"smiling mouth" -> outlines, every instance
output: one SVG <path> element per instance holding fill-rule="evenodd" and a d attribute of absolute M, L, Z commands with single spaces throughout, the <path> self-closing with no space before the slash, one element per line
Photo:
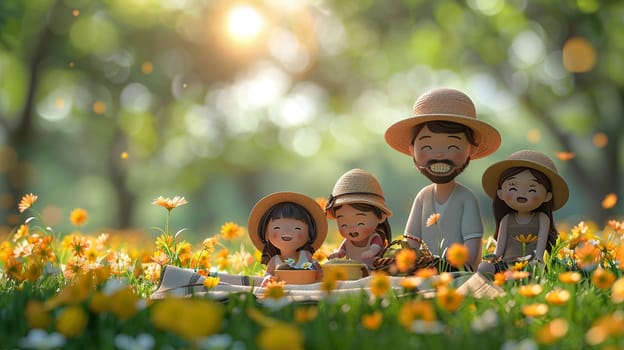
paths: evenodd
<path fill-rule="evenodd" d="M 438 162 L 439 163 L 434 163 L 430 165 L 429 166 L 429 171 L 433 173 L 440 174 L 444 174 L 449 172 L 452 168 L 450 165 L 446 163 Z"/>
<path fill-rule="evenodd" d="M 525 203 L 527 202 L 527 198 L 525 197 L 517 197 L 517 202 L 521 203 Z"/>
<path fill-rule="evenodd" d="M 293 239 L 292 236 L 281 236 L 281 239 L 284 241 L 291 241 Z"/>

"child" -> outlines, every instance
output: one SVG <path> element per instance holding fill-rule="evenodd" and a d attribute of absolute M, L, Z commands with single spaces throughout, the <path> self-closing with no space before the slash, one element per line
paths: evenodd
<path fill-rule="evenodd" d="M 339 178 L 327 202 L 326 213 L 330 219 L 335 219 L 340 233 L 344 238 L 338 250 L 327 257 L 331 259 L 344 257 L 362 262 L 371 268 L 376 257 L 380 256 L 385 248 L 391 240 L 391 229 L 388 220 L 392 213 L 386 206 L 381 187 L 373 175 L 361 169 L 352 169 Z"/>
<path fill-rule="evenodd" d="M 566 182 L 558 173 L 553 161 L 541 152 L 528 150 L 522 150 L 512 154 L 505 160 L 494 164 L 487 169 L 482 178 L 482 184 L 485 191 L 493 200 L 493 209 L 496 222 L 496 229 L 494 237 L 497 241 L 495 255 L 479 264 L 478 272 L 493 274 L 507 269 L 507 264 L 520 260 L 528 256 L 542 263 L 545 250 L 549 252 L 556 241 L 558 234 L 553 221 L 553 211 L 558 209 L 566 203 L 569 192 Z"/>
<path fill-rule="evenodd" d="M 261 262 L 267 265 L 266 269 L 265 282 L 275 275 L 275 271 L 278 266 L 290 262 L 293 268 L 309 268 L 321 270 L 318 263 L 311 257 L 315 250 L 319 248 L 324 241 L 327 233 L 327 221 L 322 209 L 316 201 L 302 194 L 291 192 L 278 192 L 266 196 L 256 203 L 249 216 L 248 227 L 250 238 L 257 249 L 262 252 Z"/>

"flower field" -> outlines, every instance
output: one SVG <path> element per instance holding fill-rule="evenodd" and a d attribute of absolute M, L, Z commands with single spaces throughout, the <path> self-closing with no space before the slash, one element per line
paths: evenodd
<path fill-rule="evenodd" d="M 373 274 L 369 293 L 339 297 L 331 294 L 339 275 L 325 275 L 320 287 L 328 295 L 317 303 L 290 303 L 286 297 L 288 292 L 281 283 L 270 284 L 261 299 L 250 293 L 234 293 L 224 303 L 200 296 L 151 300 L 149 295 L 157 287 L 162 266 L 169 265 L 195 269 L 206 277 L 204 285 L 208 288 L 214 287 L 220 279 L 209 272 L 260 276 L 264 270 L 257 253 L 248 245 L 245 229 L 234 222 L 224 223 L 219 233 L 196 245 L 184 241 L 184 230 L 172 231 L 168 219 L 178 207 L 188 204 L 183 197 L 158 198 L 152 203 L 166 210 L 165 224 L 151 247 L 107 233 L 88 234 L 80 230 L 90 214 L 82 209 L 73 210 L 69 219 L 76 229 L 70 233 L 59 233 L 43 225 L 37 209 L 37 195 L 30 194 L 23 197 L 18 206 L 24 220 L 6 236 L 0 238 L 0 349 L 82 349 L 96 347 L 100 349 L 349 349 L 418 348 L 543 349 L 624 349 L 624 247 L 622 241 L 624 223 L 613 219 L 603 226 L 581 222 L 561 232 L 558 243 L 543 264 L 518 263 L 509 271 L 496 275 L 493 282 L 506 293 L 493 299 L 459 293 L 451 275 L 424 269 L 402 279 L 400 296 L 390 286 L 389 277 L 381 273 Z M 408 269 L 413 257 L 408 254 L 397 254 L 397 264 Z M 323 246 L 314 256 L 322 262 L 333 247 Z M 423 279 L 434 293 L 419 293 Z M 486 250 L 493 248 L 484 242 Z"/>

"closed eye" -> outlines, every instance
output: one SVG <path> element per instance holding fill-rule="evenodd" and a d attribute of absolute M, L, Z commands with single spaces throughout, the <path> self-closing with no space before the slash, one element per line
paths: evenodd
<path fill-rule="evenodd" d="M 449 147 L 448 145 L 448 150 L 459 150 L 460 148 L 458 146 L 454 145 L 450 145 Z"/>
<path fill-rule="evenodd" d="M 428 145 L 425 145 L 421 147 L 420 150 L 423 151 L 428 150 L 432 150 L 432 147 Z"/>

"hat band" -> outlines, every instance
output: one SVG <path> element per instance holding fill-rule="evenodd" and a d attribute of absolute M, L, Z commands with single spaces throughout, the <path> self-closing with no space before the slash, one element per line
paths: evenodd
<path fill-rule="evenodd" d="M 372 195 L 378 197 L 383 201 L 385 201 L 384 197 L 383 196 L 376 193 L 368 192 L 350 192 L 346 193 L 343 193 L 335 196 L 332 194 L 329 195 L 325 208 L 325 212 L 331 209 L 334 205 L 338 197 L 350 195 Z"/>

